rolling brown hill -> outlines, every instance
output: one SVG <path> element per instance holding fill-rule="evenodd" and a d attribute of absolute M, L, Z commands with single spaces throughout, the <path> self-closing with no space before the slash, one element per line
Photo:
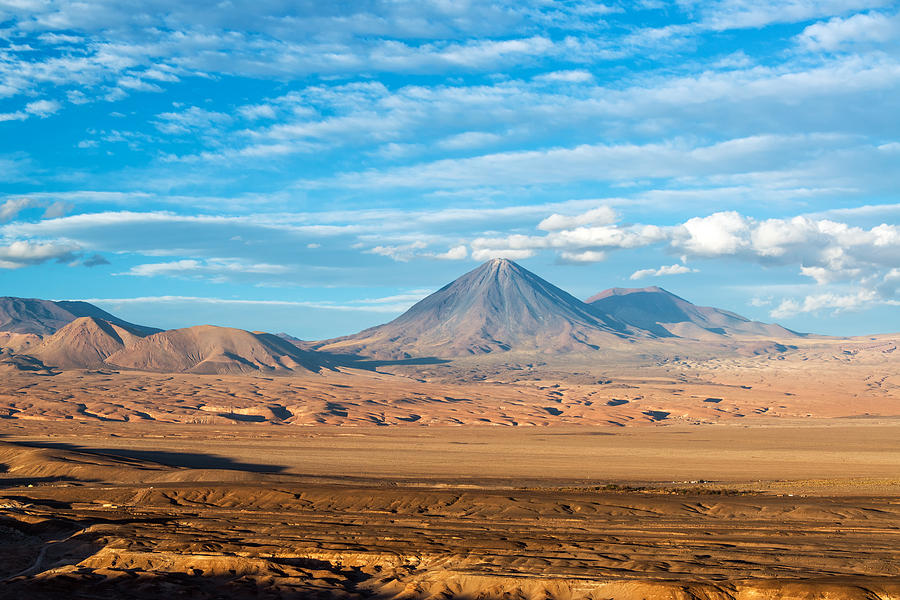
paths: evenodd
<path fill-rule="evenodd" d="M 586 301 L 590 306 L 603 315 L 614 318 L 635 328 L 646 330 L 659 337 L 675 337 L 716 340 L 724 337 L 781 339 L 798 337 L 802 335 L 776 324 L 770 324 L 754 321 L 732 312 L 712 307 L 697 306 L 659 287 L 653 286 L 644 288 L 611 288 L 597 294 Z"/>
<path fill-rule="evenodd" d="M 45 339 L 35 348 L 28 350 L 29 354 L 41 360 L 44 364 L 62 368 L 94 368 L 102 366 L 110 355 L 132 345 L 143 337 L 139 331 L 103 320 L 92 317 L 81 317 L 66 325 L 58 331 Z"/>
<path fill-rule="evenodd" d="M 140 331 L 92 317 L 83 317 L 73 321 L 35 346 L 6 357 L 3 362 L 9 363 L 12 356 L 37 359 L 45 366 L 64 369 L 121 368 L 130 370 L 206 374 L 245 374 L 260 373 L 283 374 L 316 372 L 334 362 L 316 353 L 303 350 L 274 335 L 231 328 L 206 325 L 165 331 L 145 336 Z"/>
<path fill-rule="evenodd" d="M 511 350 L 556 353 L 612 347 L 627 344 L 629 339 L 653 336 L 610 316 L 601 314 L 573 296 L 507 259 L 495 259 L 483 264 L 417 303 L 401 316 L 386 324 L 365 330 L 357 334 L 318 343 L 315 348 L 333 352 L 350 352 L 381 358 L 404 358 L 414 356 L 456 357 Z"/>
<path fill-rule="evenodd" d="M 264 372 L 277 373 L 304 373 L 315 372 L 328 365 L 328 360 L 313 352 L 304 351 L 274 335 L 231 328 L 204 325 L 165 331 L 133 341 L 106 358 L 106 363 L 128 369 L 167 372 L 182 372 L 202 374 L 231 374 Z"/>

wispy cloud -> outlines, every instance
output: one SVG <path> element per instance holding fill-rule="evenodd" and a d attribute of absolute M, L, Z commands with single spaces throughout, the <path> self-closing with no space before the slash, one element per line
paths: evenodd
<path fill-rule="evenodd" d="M 697 271 L 682 264 L 672 264 L 674 265 L 662 266 L 655 269 L 651 268 L 638 270 L 631 274 L 630 279 L 633 280 L 637 280 L 649 277 L 656 277 L 689 273 L 695 272 Z"/>

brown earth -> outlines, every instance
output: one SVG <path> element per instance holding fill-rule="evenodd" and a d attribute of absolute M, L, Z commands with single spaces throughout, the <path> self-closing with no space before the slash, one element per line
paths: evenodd
<path fill-rule="evenodd" d="M 498 426 L 696 424 L 763 419 L 898 416 L 900 412 L 900 354 L 896 335 L 846 340 L 802 340 L 780 352 L 741 356 L 695 358 L 628 356 L 629 363 L 601 362 L 587 354 L 552 360 L 510 353 L 449 362 L 360 361 L 358 369 L 336 368 L 285 377 L 151 373 L 137 371 L 99 370 L 35 371 L 28 365 L 7 366 L 0 392 L 0 416 L 13 420 L 60 419 L 224 424 L 238 422 L 266 422 L 287 425 L 494 425 Z"/>
<path fill-rule="evenodd" d="M 0 598 L 540 598 L 744 600 L 765 598 L 879 600 L 900 598 L 900 377 L 896 335 L 848 340 L 799 340 L 783 351 L 724 357 L 648 357 L 640 364 L 601 363 L 577 356 L 554 360 L 508 354 L 446 363 L 371 362 L 349 369 L 286 377 L 168 374 L 129 371 L 8 368 L 0 386 Z"/>
<path fill-rule="evenodd" d="M 700 599 L 815 598 L 876 600 L 900 597 L 900 439 L 897 421 L 836 420 L 815 426 L 632 428 L 356 428 L 325 427 L 306 431 L 272 425 L 207 426 L 30 422 L 0 446 L 0 598 L 533 598 Z M 681 480 L 691 474 L 711 479 Z"/>

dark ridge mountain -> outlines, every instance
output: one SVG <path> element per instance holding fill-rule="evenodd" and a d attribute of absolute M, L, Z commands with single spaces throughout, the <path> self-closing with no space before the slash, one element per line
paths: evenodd
<path fill-rule="evenodd" d="M 12 297 L 0 297 L 0 331 L 25 334 L 50 335 L 80 317 L 91 317 L 112 323 L 146 335 L 161 331 L 160 329 L 133 324 L 123 320 L 89 303 L 80 301 L 57 301 Z"/>
<path fill-rule="evenodd" d="M 698 306 L 659 287 L 654 286 L 643 288 L 610 288 L 588 299 L 587 303 L 601 314 L 610 316 L 633 327 L 645 330 L 658 337 L 677 337 L 697 339 L 720 339 L 724 336 L 741 337 L 789 338 L 802 335 L 778 325 L 753 321 L 735 313 L 717 308 Z"/>
<path fill-rule="evenodd" d="M 40 345 L 26 352 L 41 360 L 44 364 L 62 368 L 96 368 L 104 365 L 109 356 L 131 345 L 144 337 L 140 331 L 121 325 L 92 317 L 80 317 L 63 327 L 51 336 L 44 339 Z"/>
<path fill-rule="evenodd" d="M 329 365 L 329 360 L 315 353 L 302 350 L 285 340 L 274 335 L 231 328 L 205 325 L 179 329 L 169 330 L 134 340 L 106 358 L 106 364 L 129 369 L 165 372 L 184 372 L 202 374 L 242 374 L 251 373 L 294 374 L 316 372 Z"/>
<path fill-rule="evenodd" d="M 627 344 L 631 337 L 653 337 L 611 316 L 601 314 L 583 302 L 513 262 L 505 259 L 495 259 L 485 263 L 417 303 L 401 316 L 386 324 L 365 330 L 357 334 L 318 343 L 316 349 L 334 352 L 351 352 L 378 358 L 406 358 L 413 356 L 454 357 L 510 350 L 549 352 L 565 352 L 595 349 Z"/>

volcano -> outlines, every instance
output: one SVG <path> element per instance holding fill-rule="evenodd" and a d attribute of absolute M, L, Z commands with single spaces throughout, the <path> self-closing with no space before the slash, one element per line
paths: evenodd
<path fill-rule="evenodd" d="M 378 358 L 406 358 L 415 356 L 454 357 L 512 350 L 553 353 L 596 349 L 626 344 L 631 337 L 648 337 L 647 333 L 633 327 L 613 316 L 605 315 L 508 259 L 495 259 L 485 263 L 420 301 L 395 320 L 350 336 L 325 341 L 316 345 L 317 349 L 333 352 L 351 352 Z"/>

